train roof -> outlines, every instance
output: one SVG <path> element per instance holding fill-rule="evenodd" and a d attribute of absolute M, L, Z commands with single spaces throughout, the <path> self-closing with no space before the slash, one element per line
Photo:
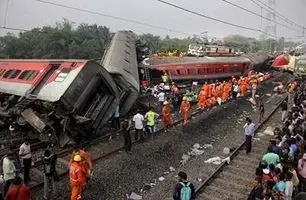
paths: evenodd
<path fill-rule="evenodd" d="M 90 64 L 94 64 L 98 65 L 99 64 L 93 61 L 83 60 L 61 60 L 57 59 L 51 60 L 41 60 L 19 59 L 21 60 L 13 59 L 0 59 L 0 92 L 14 95 L 31 97 L 38 99 L 47 101 L 52 102 L 58 101 L 64 94 L 76 77 L 85 66 Z M 50 73 L 52 66 L 56 66 L 52 72 Z M 48 77 L 44 80 L 43 80 L 46 76 Z M 48 76 L 46 74 L 51 73 Z M 38 90 L 37 87 L 41 87 Z M 39 83 L 43 82 L 43 84 Z"/>
<path fill-rule="evenodd" d="M 106 70 L 112 74 L 122 75 L 126 81 L 138 91 L 139 91 L 139 84 L 138 65 L 136 51 L 136 36 L 133 32 L 129 31 L 118 31 L 114 36 L 108 49 L 106 53 L 103 57 L 101 63 Z"/>
<path fill-rule="evenodd" d="M 145 60 L 145 63 L 151 66 L 157 66 L 183 64 L 195 64 L 214 63 L 233 63 L 237 62 L 239 63 L 244 62 L 248 63 L 252 62 L 248 58 L 239 56 L 233 57 L 210 57 L 206 56 L 204 57 L 153 57 Z"/>

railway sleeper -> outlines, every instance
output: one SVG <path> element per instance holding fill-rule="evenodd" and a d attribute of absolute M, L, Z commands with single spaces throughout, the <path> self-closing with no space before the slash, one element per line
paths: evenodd
<path fill-rule="evenodd" d="M 235 174 L 231 173 L 227 170 L 225 170 L 220 174 L 222 174 L 232 180 L 236 180 L 238 182 L 248 182 L 252 180 L 251 177 L 245 176 L 236 176 Z"/>
<path fill-rule="evenodd" d="M 223 199 L 207 193 L 202 193 L 198 198 L 198 199 L 209 200 L 223 200 Z"/>
<path fill-rule="evenodd" d="M 244 195 L 240 193 L 234 192 L 236 191 L 228 190 L 224 189 L 222 185 L 214 186 L 216 185 L 210 185 L 203 191 L 208 194 L 209 194 L 218 198 L 225 199 L 225 197 L 229 199 L 233 199 L 238 200 L 238 199 L 245 200 L 246 195 Z"/>
<path fill-rule="evenodd" d="M 239 174 L 241 173 L 245 175 L 245 176 L 249 176 L 253 177 L 254 176 L 254 172 L 253 171 L 242 168 L 231 165 L 229 165 L 228 167 L 227 165 L 227 170 L 231 173 L 235 174 Z"/>
<path fill-rule="evenodd" d="M 218 177 L 220 178 L 215 179 L 214 183 L 211 185 L 222 185 L 223 188 L 232 191 L 236 191 L 238 193 L 245 193 L 246 187 L 245 189 L 246 185 L 242 182 L 237 182 L 233 180 L 232 181 L 229 177 L 223 176 Z M 237 176 L 239 176 L 238 174 Z"/>

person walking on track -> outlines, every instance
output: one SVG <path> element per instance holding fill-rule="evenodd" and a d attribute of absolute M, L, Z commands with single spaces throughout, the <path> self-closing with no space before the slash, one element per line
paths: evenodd
<path fill-rule="evenodd" d="M 258 104 L 259 112 L 259 123 L 261 123 L 264 117 L 264 111 L 265 113 L 264 104 L 262 98 L 259 98 Z"/>
<path fill-rule="evenodd" d="M 287 115 L 288 108 L 288 104 L 286 100 L 284 100 L 281 104 L 282 115 L 281 118 L 282 122 L 285 122 Z"/>
<path fill-rule="evenodd" d="M 9 151 L 5 157 L 4 156 L 3 163 L 3 167 L 4 183 L 4 196 L 5 196 L 10 187 L 14 180 L 16 175 L 16 168 L 13 161 L 13 152 Z"/>
<path fill-rule="evenodd" d="M 147 122 L 147 127 L 146 127 L 148 131 L 151 135 L 152 139 L 154 138 L 155 134 L 155 122 L 156 118 L 160 117 L 159 116 L 158 114 L 154 112 L 152 107 L 150 107 L 148 112 L 145 114 L 145 118 Z"/>
<path fill-rule="evenodd" d="M 86 173 L 83 167 L 80 162 L 82 161 L 81 156 L 77 154 L 77 155 L 74 156 L 73 161 L 70 165 L 69 170 L 69 176 L 70 180 L 71 192 L 70 200 L 79 200 L 81 199 L 81 195 L 85 182 L 86 177 Z"/>
<path fill-rule="evenodd" d="M 255 127 L 255 125 L 249 117 L 247 117 L 246 120 L 246 124 L 244 126 L 244 134 L 246 138 L 245 145 L 246 143 L 246 152 L 248 155 L 251 151 L 252 147 L 252 139 L 254 135 Z"/>
<path fill-rule="evenodd" d="M 180 111 L 181 117 L 183 121 L 183 125 L 186 125 L 188 118 L 188 114 L 190 107 L 190 105 L 189 100 L 188 102 L 186 95 L 185 97 L 184 95 L 183 100 L 180 107 Z"/>
<path fill-rule="evenodd" d="M 180 172 L 178 173 L 179 181 L 176 185 L 174 190 L 173 197 L 174 200 L 194 200 L 195 198 L 195 190 L 193 184 L 187 181 L 187 174 L 184 172 Z"/>
<path fill-rule="evenodd" d="M 55 181 L 57 173 L 56 172 L 56 160 L 57 158 L 55 154 L 52 154 L 50 150 L 48 149 L 47 148 L 44 152 L 43 159 L 44 179 L 44 194 L 43 198 L 47 200 L 47 199 L 51 199 L 55 198 L 57 194 L 56 193 Z M 51 194 L 50 192 L 51 189 Z"/>
<path fill-rule="evenodd" d="M 30 171 L 32 163 L 32 158 L 30 144 L 28 139 L 27 138 L 23 141 L 25 142 L 20 146 L 19 151 L 19 156 L 21 157 L 24 170 L 24 183 L 27 184 L 30 180 Z"/>
<path fill-rule="evenodd" d="M 136 115 L 133 116 L 133 120 L 135 129 L 135 133 L 134 137 L 135 141 L 138 141 L 140 135 L 140 139 L 143 140 L 144 138 L 143 130 L 144 126 L 143 124 L 144 122 L 144 117 L 141 113 L 140 115 L 140 111 L 138 110 Z"/>
<path fill-rule="evenodd" d="M 80 163 L 84 169 L 86 173 L 86 181 L 89 181 L 91 178 L 93 170 L 93 166 L 92 162 L 91 157 L 85 150 L 81 145 L 76 145 L 72 154 L 70 162 L 71 164 L 73 161 L 73 159 L 75 155 L 80 155 L 82 160 Z"/>
<path fill-rule="evenodd" d="M 124 143 L 126 152 L 129 153 L 131 152 L 132 145 L 132 141 L 130 132 L 131 128 L 131 121 L 129 120 L 125 120 L 123 124 L 123 129 Z"/>
<path fill-rule="evenodd" d="M 164 131 L 167 132 L 169 127 L 171 124 L 171 115 L 169 103 L 168 101 L 164 101 L 163 105 L 162 114 L 162 118 L 164 125 Z"/>

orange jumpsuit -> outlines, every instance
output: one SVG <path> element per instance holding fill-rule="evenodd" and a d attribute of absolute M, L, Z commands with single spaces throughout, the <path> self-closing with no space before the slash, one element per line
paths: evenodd
<path fill-rule="evenodd" d="M 248 85 L 245 79 L 243 78 L 242 80 L 241 78 L 240 87 L 241 96 L 244 96 L 246 94 Z"/>
<path fill-rule="evenodd" d="M 171 114 L 169 105 L 164 105 L 162 109 L 162 119 L 163 121 L 165 126 L 166 126 L 170 125 L 172 120 L 171 119 Z"/>
<path fill-rule="evenodd" d="M 226 83 L 224 86 L 222 96 L 222 101 L 225 102 L 226 102 L 229 96 L 230 91 L 230 87 L 229 83 Z"/>
<path fill-rule="evenodd" d="M 198 104 L 197 104 L 199 109 L 204 109 L 206 104 L 206 92 L 202 89 L 199 94 L 198 99 Z"/>
<path fill-rule="evenodd" d="M 81 149 L 77 152 L 73 151 L 70 163 L 70 165 L 73 161 L 73 157 L 77 154 L 79 154 L 81 156 L 82 160 L 80 163 L 80 164 L 84 169 L 84 170 L 86 173 L 87 177 L 90 177 L 92 169 L 92 162 L 90 157 L 88 153 Z"/>
<path fill-rule="evenodd" d="M 80 163 L 74 161 L 70 164 L 69 171 L 69 176 L 70 180 L 71 192 L 70 200 L 77 200 L 81 199 L 81 194 L 85 181 L 86 177 L 86 173 L 84 170 L 84 169 Z"/>
<path fill-rule="evenodd" d="M 188 117 L 188 112 L 190 108 L 190 104 L 187 100 L 183 100 L 181 104 L 180 109 L 181 116 L 184 122 L 184 124 L 186 124 Z"/>

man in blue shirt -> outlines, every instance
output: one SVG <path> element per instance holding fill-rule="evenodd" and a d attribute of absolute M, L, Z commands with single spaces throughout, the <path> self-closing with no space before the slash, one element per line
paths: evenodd
<path fill-rule="evenodd" d="M 251 152 L 252 144 L 252 137 L 254 136 L 255 126 L 255 125 L 249 117 L 247 117 L 246 120 L 246 124 L 244 126 L 244 134 L 246 138 L 245 144 L 246 146 L 246 152 L 247 154 Z"/>

